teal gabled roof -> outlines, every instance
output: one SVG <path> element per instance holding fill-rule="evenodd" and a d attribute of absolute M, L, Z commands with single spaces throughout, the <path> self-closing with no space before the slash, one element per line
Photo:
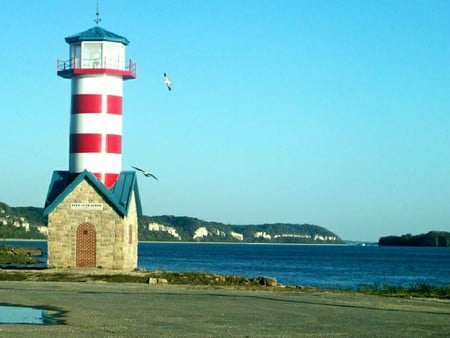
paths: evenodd
<path fill-rule="evenodd" d="M 129 45 L 129 40 L 122 36 L 118 35 L 98 26 L 89 29 L 85 31 L 69 36 L 65 38 L 65 41 L 70 44 L 83 41 L 102 41 L 119 42 L 125 45 Z"/>
<path fill-rule="evenodd" d="M 132 192 L 134 192 L 138 216 L 142 216 L 142 210 L 137 183 L 136 173 L 133 171 L 126 171 L 122 172 L 113 187 L 109 189 L 92 174 L 85 170 L 72 179 L 72 174 L 67 171 L 54 171 L 48 191 L 44 209 L 44 216 L 46 216 L 56 208 L 64 199 L 68 195 L 84 180 L 87 180 L 112 206 L 115 210 L 123 216 L 127 216 L 131 200 Z"/>

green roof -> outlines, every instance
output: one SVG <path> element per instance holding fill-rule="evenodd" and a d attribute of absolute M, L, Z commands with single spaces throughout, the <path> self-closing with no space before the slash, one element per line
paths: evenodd
<path fill-rule="evenodd" d="M 70 44 L 83 41 L 102 41 L 119 42 L 125 45 L 129 45 L 129 40 L 122 36 L 118 35 L 98 26 L 89 29 L 85 31 L 66 37 L 65 41 Z"/>
<path fill-rule="evenodd" d="M 54 171 L 52 177 L 47 196 L 44 209 L 44 216 L 46 216 L 56 208 L 64 199 L 68 195 L 85 179 L 110 203 L 115 210 L 123 216 L 127 216 L 131 200 L 132 193 L 134 191 L 138 216 L 142 216 L 142 210 L 139 193 L 137 185 L 137 181 L 136 172 L 132 171 L 126 171 L 122 172 L 113 187 L 109 189 L 92 174 L 85 169 L 73 179 L 73 174 L 67 171 Z"/>

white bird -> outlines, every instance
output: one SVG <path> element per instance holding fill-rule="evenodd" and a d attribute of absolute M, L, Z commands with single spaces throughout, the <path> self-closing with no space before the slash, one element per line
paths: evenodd
<path fill-rule="evenodd" d="M 137 170 L 138 171 L 142 172 L 144 176 L 149 177 L 151 177 L 155 179 L 156 180 L 158 180 L 158 178 L 149 172 L 143 169 L 133 166 L 130 166 L 133 168 Z"/>
<path fill-rule="evenodd" d="M 164 75 L 164 83 L 167 87 L 169 91 L 171 91 L 173 83 L 172 82 L 168 77 L 166 73 L 162 74 Z"/>

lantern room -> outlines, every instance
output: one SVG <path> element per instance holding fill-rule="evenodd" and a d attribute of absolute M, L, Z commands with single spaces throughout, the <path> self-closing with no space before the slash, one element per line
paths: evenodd
<path fill-rule="evenodd" d="M 100 74 L 121 75 L 124 80 L 136 78 L 136 64 L 130 59 L 127 63 L 125 60 L 125 47 L 129 42 L 126 38 L 106 30 L 106 29 L 97 26 L 88 30 L 65 38 L 65 41 L 70 45 L 69 60 L 65 61 L 58 60 L 57 65 L 57 71 L 58 75 L 64 78 L 72 78 L 73 76 L 85 74 Z"/>

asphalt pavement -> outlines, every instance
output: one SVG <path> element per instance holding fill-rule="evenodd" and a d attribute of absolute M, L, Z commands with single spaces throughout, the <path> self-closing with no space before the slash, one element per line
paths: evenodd
<path fill-rule="evenodd" d="M 450 337 L 450 301 L 446 300 L 382 297 L 349 293 L 317 292 L 255 291 L 222 288 L 116 283 L 32 282 L 18 282 L 0 281 L 0 305 L 14 305 L 50 308 L 61 323 L 54 325 L 26 324 L 0 324 L 0 337 L 214 337 L 329 337 L 333 336 L 350 337 Z"/>

